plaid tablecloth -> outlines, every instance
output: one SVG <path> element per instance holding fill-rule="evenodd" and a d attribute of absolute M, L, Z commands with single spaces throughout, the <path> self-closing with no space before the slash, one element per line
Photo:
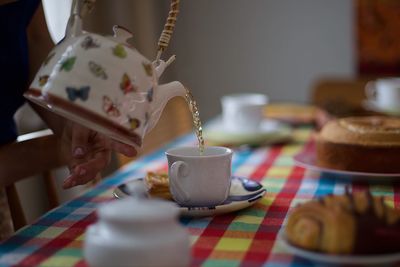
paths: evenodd
<path fill-rule="evenodd" d="M 236 151 L 233 160 L 233 174 L 246 177 L 260 182 L 266 187 L 267 193 L 262 199 L 251 207 L 234 213 L 213 217 L 197 219 L 184 219 L 182 222 L 189 231 L 191 236 L 193 266 L 309 266 L 313 263 L 289 254 L 277 240 L 277 233 L 284 224 L 288 211 L 298 203 L 330 193 L 343 193 L 345 185 L 350 185 L 354 190 L 368 189 L 377 195 L 383 195 L 389 204 L 400 209 L 400 186 L 382 185 L 374 185 L 366 183 L 349 183 L 322 176 L 317 173 L 308 171 L 294 165 L 293 156 L 307 148 L 311 137 L 311 128 L 296 128 L 294 132 L 294 142 L 284 145 L 256 148 L 257 149 Z M 82 250 L 85 228 L 96 220 L 95 210 L 98 203 L 113 199 L 112 192 L 116 186 L 133 178 L 142 177 L 146 171 L 165 169 L 167 163 L 163 152 L 169 147 L 196 143 L 193 135 L 180 138 L 162 149 L 135 162 L 111 176 L 98 186 L 81 196 L 49 212 L 34 223 L 25 227 L 0 245 L 0 266 L 87 266 L 82 256 Z"/>

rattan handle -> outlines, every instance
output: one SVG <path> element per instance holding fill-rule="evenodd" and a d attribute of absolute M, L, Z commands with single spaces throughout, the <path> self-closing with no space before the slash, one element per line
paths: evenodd
<path fill-rule="evenodd" d="M 179 4 L 180 0 L 171 0 L 171 2 L 169 14 L 158 42 L 158 50 L 157 54 L 156 61 L 160 61 L 161 54 L 168 46 L 172 35 L 174 30 L 175 25 L 179 11 Z"/>
<path fill-rule="evenodd" d="M 83 18 L 94 9 L 94 7 L 96 0 L 74 0 L 72 4 L 71 13 L 72 14 L 76 14 Z"/>

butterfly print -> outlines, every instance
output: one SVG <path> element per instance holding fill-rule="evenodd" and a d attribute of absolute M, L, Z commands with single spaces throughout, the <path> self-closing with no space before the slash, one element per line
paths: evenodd
<path fill-rule="evenodd" d="M 40 76 L 39 79 L 39 84 L 40 86 L 44 86 L 47 82 L 49 77 L 49 75 L 42 75 L 44 76 Z"/>
<path fill-rule="evenodd" d="M 120 112 L 119 110 L 112 100 L 107 96 L 103 96 L 103 109 L 109 116 L 118 117 L 120 116 Z"/>
<path fill-rule="evenodd" d="M 86 36 L 82 43 L 81 42 L 81 47 L 85 49 L 86 50 L 90 49 L 91 48 L 96 48 L 100 47 L 100 43 L 99 45 L 91 36 Z"/>
<path fill-rule="evenodd" d="M 143 62 L 142 64 L 144 69 L 147 76 L 152 76 L 153 74 L 153 68 L 151 63 L 145 63 Z"/>
<path fill-rule="evenodd" d="M 140 127 L 140 121 L 136 118 L 129 118 L 129 123 L 132 131 L 133 130 L 134 130 Z"/>
<path fill-rule="evenodd" d="M 152 102 L 153 100 L 154 89 L 152 88 L 148 90 L 146 97 L 148 101 L 148 102 Z"/>
<path fill-rule="evenodd" d="M 127 54 L 127 53 L 123 45 L 121 44 L 117 44 L 113 49 L 113 54 L 118 57 L 121 58 L 126 58 Z"/>
<path fill-rule="evenodd" d="M 72 57 L 68 58 L 61 62 L 61 66 L 60 70 L 62 71 L 63 70 L 68 72 L 71 71 L 75 63 L 76 59 L 76 57 Z"/>
<path fill-rule="evenodd" d="M 44 61 L 44 66 L 46 66 L 54 56 L 54 55 L 57 53 L 54 52 L 50 53 Z"/>
<path fill-rule="evenodd" d="M 125 72 L 122 77 L 122 80 L 120 84 L 120 88 L 123 92 L 125 94 L 136 91 L 136 90 L 133 85 L 130 78 L 129 77 Z"/>
<path fill-rule="evenodd" d="M 90 90 L 90 86 L 85 86 L 78 88 L 70 87 L 66 87 L 66 90 L 68 98 L 70 101 L 74 101 L 78 99 L 82 99 L 80 100 L 85 101 L 88 99 Z"/>
<path fill-rule="evenodd" d="M 108 77 L 103 67 L 96 63 L 92 61 L 89 61 L 89 68 L 92 73 L 97 77 L 99 77 L 105 80 L 108 78 Z"/>

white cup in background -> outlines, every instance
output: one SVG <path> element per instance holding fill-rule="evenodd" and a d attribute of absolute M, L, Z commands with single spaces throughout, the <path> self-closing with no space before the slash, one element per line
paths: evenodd
<path fill-rule="evenodd" d="M 400 109 L 400 78 L 382 78 L 375 81 L 368 82 L 365 89 L 366 90 L 366 94 L 369 100 L 375 102 L 376 105 L 381 108 L 394 109 Z"/>
<path fill-rule="evenodd" d="M 169 168 L 170 190 L 176 202 L 184 206 L 202 207 L 207 206 L 215 206 L 223 203 L 227 198 L 229 193 L 231 180 L 231 170 L 232 150 L 224 147 L 219 147 L 207 146 L 201 155 L 198 147 L 181 147 L 169 149 L 166 153 Z"/>
<path fill-rule="evenodd" d="M 249 132 L 258 130 L 260 124 L 263 119 L 263 110 L 269 99 L 266 95 L 262 94 L 252 93 L 245 93 L 241 94 L 236 94 L 226 95 L 221 98 L 223 126 L 227 131 L 240 132 Z"/>

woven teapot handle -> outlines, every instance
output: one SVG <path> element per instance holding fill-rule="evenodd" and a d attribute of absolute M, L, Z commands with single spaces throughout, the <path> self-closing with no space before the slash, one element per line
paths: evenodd
<path fill-rule="evenodd" d="M 160 36 L 158 43 L 158 50 L 156 60 L 157 63 L 159 61 L 162 53 L 168 46 L 172 35 L 174 30 L 175 25 L 179 11 L 179 4 L 180 0 L 171 0 L 170 10 L 163 30 Z"/>
<path fill-rule="evenodd" d="M 84 17 L 93 10 L 96 0 L 73 0 L 71 11 L 71 15 L 73 14 L 77 14 L 82 18 Z"/>

